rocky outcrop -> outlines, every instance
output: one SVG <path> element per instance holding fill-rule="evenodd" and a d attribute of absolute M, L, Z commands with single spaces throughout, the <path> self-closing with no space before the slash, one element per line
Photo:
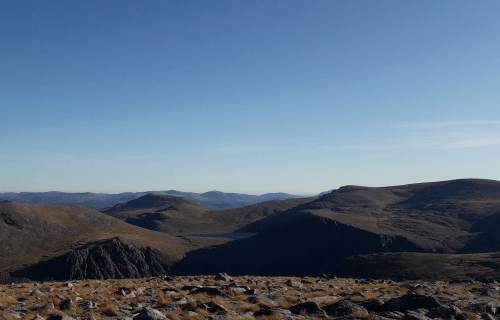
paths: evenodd
<path fill-rule="evenodd" d="M 50 279 L 55 280 L 94 279 L 113 279 L 136 278 L 164 275 L 166 275 L 170 266 L 174 261 L 171 257 L 157 250 L 150 247 L 144 247 L 128 242 L 121 238 L 117 237 L 112 239 L 87 244 L 63 255 L 31 266 L 10 274 L 14 277 L 23 277 L 38 281 Z"/>

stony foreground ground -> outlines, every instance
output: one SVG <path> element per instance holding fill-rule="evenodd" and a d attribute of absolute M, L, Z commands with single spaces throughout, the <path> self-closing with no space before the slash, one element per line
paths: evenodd
<path fill-rule="evenodd" d="M 469 281 L 452 283 L 437 281 L 431 283 L 423 282 L 395 282 L 388 280 L 354 279 L 264 277 L 230 277 L 224 274 L 213 276 L 170 277 L 122 280 L 85 280 L 65 282 L 53 282 L 0 285 L 0 319 L 125 319 L 129 320 L 156 319 L 210 319 L 214 320 L 249 319 L 368 319 L 387 320 L 391 319 L 414 320 L 443 319 L 500 319 L 500 289 L 495 281 L 487 283 Z"/>

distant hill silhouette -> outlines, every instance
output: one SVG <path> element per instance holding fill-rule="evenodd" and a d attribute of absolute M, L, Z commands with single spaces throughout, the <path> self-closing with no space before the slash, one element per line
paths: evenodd
<path fill-rule="evenodd" d="M 96 210 L 100 210 L 111 207 L 117 204 L 135 199 L 151 193 L 157 194 L 178 196 L 195 201 L 210 209 L 222 209 L 237 208 L 265 201 L 274 200 L 283 200 L 293 198 L 298 198 L 298 196 L 285 193 L 272 193 L 264 194 L 259 196 L 255 195 L 232 193 L 226 193 L 218 191 L 211 191 L 203 193 L 184 192 L 175 190 L 169 190 L 167 191 L 127 192 L 118 194 L 96 193 L 67 193 L 55 191 L 47 192 L 40 192 L 0 193 L 0 201 L 5 200 L 30 204 L 75 204 L 88 207 Z"/>

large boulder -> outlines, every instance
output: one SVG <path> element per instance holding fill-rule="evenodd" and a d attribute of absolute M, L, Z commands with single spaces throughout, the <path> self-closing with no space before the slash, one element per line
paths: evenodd
<path fill-rule="evenodd" d="M 226 293 L 222 292 L 219 288 L 210 286 L 204 286 L 206 287 L 201 287 L 194 290 L 189 293 L 189 295 L 191 295 L 199 293 L 204 293 L 210 296 L 218 296 L 227 298 L 228 296 Z"/>
<path fill-rule="evenodd" d="M 146 307 L 137 315 L 132 319 L 135 320 L 160 320 L 167 319 L 167 317 L 161 312 L 152 308 L 148 307 Z"/>
<path fill-rule="evenodd" d="M 305 312 L 307 315 L 317 317 L 324 318 L 328 317 L 325 311 L 319 307 L 319 306 L 316 302 L 312 301 L 308 301 L 293 306 L 289 309 L 292 313 L 296 314 L 300 314 L 301 312 Z"/>
<path fill-rule="evenodd" d="M 442 306 L 429 310 L 426 314 L 426 316 L 433 319 L 436 318 L 447 319 L 451 317 L 455 317 L 463 312 L 457 307 L 452 305 L 450 306 Z"/>
<path fill-rule="evenodd" d="M 405 312 L 408 310 L 414 310 L 422 308 L 428 310 L 442 306 L 433 296 L 429 296 L 414 294 L 408 294 L 397 297 L 393 298 L 388 301 L 384 304 L 384 308 L 388 311 L 398 311 Z"/>
<path fill-rule="evenodd" d="M 470 300 L 461 300 L 457 302 L 464 306 L 462 308 L 463 310 L 472 311 L 486 312 L 491 314 L 495 314 L 500 313 L 496 310 L 500 310 L 500 301 L 492 298 L 486 297 L 481 297 Z"/>
<path fill-rule="evenodd" d="M 330 307 L 327 311 L 327 314 L 330 316 L 337 317 L 350 315 L 354 313 L 360 312 L 366 314 L 369 312 L 363 307 L 350 301 L 346 300 L 342 300 L 342 301 L 337 302 Z"/>
<path fill-rule="evenodd" d="M 409 310 L 408 313 L 407 311 L 403 317 L 403 320 L 432 320 L 423 314 L 415 311 Z"/>

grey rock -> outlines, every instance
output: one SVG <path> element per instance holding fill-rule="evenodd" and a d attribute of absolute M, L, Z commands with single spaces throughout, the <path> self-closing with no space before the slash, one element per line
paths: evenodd
<path fill-rule="evenodd" d="M 187 285 L 183 286 L 180 290 L 185 291 L 189 291 L 201 288 L 203 286 L 197 285 Z"/>
<path fill-rule="evenodd" d="M 254 313 L 254 317 L 263 317 L 261 316 L 268 317 L 280 317 L 281 314 L 283 314 L 279 311 L 275 309 L 269 308 L 261 308 L 261 309 L 257 311 Z"/>
<path fill-rule="evenodd" d="M 326 312 L 322 309 L 319 306 L 316 302 L 312 301 L 307 301 L 309 302 L 304 302 L 293 306 L 288 310 L 295 314 L 299 314 L 304 311 L 309 315 L 315 317 L 326 318 L 327 316 Z"/>
<path fill-rule="evenodd" d="M 403 320 L 429 320 L 431 319 L 421 313 L 414 311 L 410 310 L 406 312 L 403 318 Z"/>
<path fill-rule="evenodd" d="M 44 320 L 46 319 L 41 316 L 37 314 L 32 320 Z"/>
<path fill-rule="evenodd" d="M 382 300 L 378 299 L 372 299 L 364 301 L 363 301 L 358 304 L 360 305 L 366 309 L 372 311 L 370 310 L 375 310 L 380 308 L 384 303 Z"/>
<path fill-rule="evenodd" d="M 210 296 L 215 296 L 228 297 L 228 295 L 223 292 L 218 288 L 216 287 L 211 287 L 207 286 L 205 287 L 201 287 L 189 293 L 191 295 L 199 293 L 205 293 Z"/>
<path fill-rule="evenodd" d="M 54 305 L 53 303 L 47 303 L 42 305 L 38 308 L 41 310 L 53 310 L 55 306 Z"/>
<path fill-rule="evenodd" d="M 500 301 L 492 298 L 486 297 L 481 297 L 476 299 L 468 300 L 461 300 L 457 302 L 464 306 L 462 309 L 464 310 L 471 311 L 485 312 L 496 315 L 499 308 L 500 310 Z"/>
<path fill-rule="evenodd" d="M 219 281 L 230 281 L 233 279 L 225 273 L 219 273 L 218 275 L 214 277 L 214 280 Z"/>
<path fill-rule="evenodd" d="M 13 305 L 8 308 L 10 311 L 21 312 L 25 312 L 27 311 L 27 307 L 23 305 Z"/>
<path fill-rule="evenodd" d="M 377 317 L 378 316 L 382 318 L 397 319 L 402 319 L 403 317 L 404 316 L 400 314 L 395 312 L 388 311 L 384 311 L 384 312 L 377 313 Z"/>
<path fill-rule="evenodd" d="M 302 316 L 298 315 L 287 315 L 280 319 L 281 320 L 306 320 L 306 318 Z"/>
<path fill-rule="evenodd" d="M 203 303 L 197 306 L 206 310 L 211 313 L 217 313 L 223 311 L 227 311 L 227 309 L 223 306 L 214 302 L 206 302 L 208 303 Z"/>
<path fill-rule="evenodd" d="M 149 307 L 145 307 L 140 313 L 133 318 L 133 320 L 154 320 L 167 319 L 167 317 L 161 312 L 155 309 Z"/>
<path fill-rule="evenodd" d="M 94 302 L 90 301 L 85 301 L 77 305 L 81 308 L 88 311 L 89 310 L 93 309 L 97 306 L 96 305 Z"/>
<path fill-rule="evenodd" d="M 490 314 L 488 313 L 482 313 L 481 315 L 481 319 L 486 320 L 496 320 L 496 318 Z"/>
<path fill-rule="evenodd" d="M 481 295 L 484 296 L 492 297 L 496 297 L 500 296 L 500 291 L 496 290 L 492 288 L 485 288 L 481 290 Z"/>
<path fill-rule="evenodd" d="M 13 312 L 11 311 L 10 313 L 11 317 L 18 319 L 20 319 L 24 318 L 26 314 L 24 313 Z"/>
<path fill-rule="evenodd" d="M 138 310 L 144 308 L 145 305 L 143 303 L 135 302 L 131 302 L 130 301 L 129 306 L 131 309 L 132 310 Z"/>
<path fill-rule="evenodd" d="M 403 283 L 405 284 L 400 285 L 400 287 L 409 289 L 414 290 L 419 288 L 420 286 L 421 285 L 417 283 L 413 283 L 409 282 L 407 283 Z"/>
<path fill-rule="evenodd" d="M 419 308 L 415 310 L 413 310 L 421 314 L 425 315 L 427 314 L 429 310 L 424 308 Z"/>
<path fill-rule="evenodd" d="M 74 320 L 74 318 L 64 314 L 65 315 L 51 315 L 45 320 Z"/>
<path fill-rule="evenodd" d="M 179 297 L 173 297 L 172 300 L 173 300 L 179 304 L 184 304 L 188 302 L 187 298 L 182 296 L 177 296 Z"/>
<path fill-rule="evenodd" d="M 290 287 L 297 288 L 301 288 L 302 286 L 302 284 L 300 282 L 294 281 L 291 279 L 290 279 L 286 281 L 285 284 Z"/>
<path fill-rule="evenodd" d="M 368 312 L 365 308 L 350 301 L 346 300 L 342 300 L 342 301 L 337 302 L 331 306 L 327 311 L 327 315 L 336 317 L 350 315 L 356 312 L 368 313 Z"/>
<path fill-rule="evenodd" d="M 456 303 L 458 299 L 452 296 L 451 296 L 445 295 L 447 296 L 437 296 L 436 298 L 439 302 L 440 304 L 445 305 L 454 305 L 454 303 Z"/>
<path fill-rule="evenodd" d="M 60 308 L 63 309 L 69 309 L 71 306 L 73 302 L 73 300 L 71 299 L 65 299 L 60 302 Z"/>
<path fill-rule="evenodd" d="M 32 292 L 31 291 L 30 296 L 42 296 L 45 294 L 43 293 L 39 290 L 36 290 Z"/>
<path fill-rule="evenodd" d="M 426 314 L 426 316 L 433 319 L 435 318 L 439 318 L 446 319 L 451 317 L 455 317 L 460 314 L 462 313 L 460 309 L 455 306 L 451 305 L 453 306 L 442 306 L 429 310 Z"/>
<path fill-rule="evenodd" d="M 274 285 L 270 285 L 269 287 L 268 285 L 268 289 L 269 293 L 276 293 L 276 292 L 284 290 L 285 292 L 289 290 L 286 287 Z"/>
<path fill-rule="evenodd" d="M 214 320 L 223 320 L 227 318 L 228 317 L 237 317 L 238 315 L 237 313 L 231 310 L 227 311 L 222 311 L 216 314 L 216 315 L 211 318 Z"/>
<path fill-rule="evenodd" d="M 441 305 L 434 297 L 430 296 L 419 295 L 413 294 L 408 294 L 393 298 L 386 302 L 384 305 L 387 311 L 400 311 L 415 310 L 421 308 L 428 309 L 432 309 L 441 306 Z"/>
<path fill-rule="evenodd" d="M 186 317 L 188 318 L 193 316 L 197 316 L 199 314 L 197 313 L 192 311 L 188 311 L 180 314 L 178 315 L 182 317 Z"/>
<path fill-rule="evenodd" d="M 355 293 L 351 293 L 350 296 L 353 297 L 359 297 L 363 298 L 365 297 L 362 293 L 358 292 L 353 292 Z"/>
<path fill-rule="evenodd" d="M 157 309 L 165 312 L 170 312 L 175 311 L 182 307 L 182 304 L 177 304 L 173 303 L 175 304 L 166 304 L 159 308 Z"/>

